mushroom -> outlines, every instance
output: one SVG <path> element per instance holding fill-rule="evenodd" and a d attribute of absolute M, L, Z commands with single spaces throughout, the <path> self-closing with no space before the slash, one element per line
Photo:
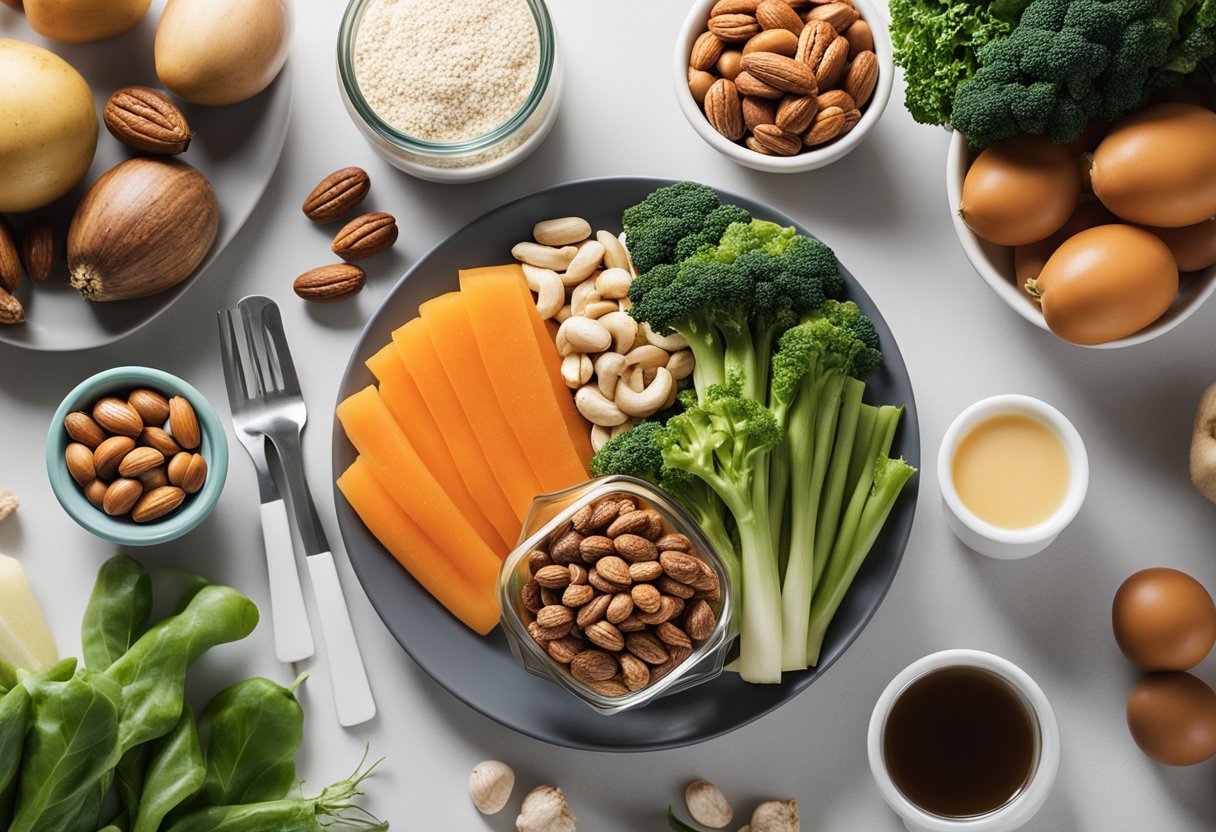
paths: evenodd
<path fill-rule="evenodd" d="M 760 803 L 753 812 L 749 825 L 751 832 L 799 832 L 800 825 L 796 800 L 780 801 L 771 800 Z"/>
<path fill-rule="evenodd" d="M 639 418 L 649 417 L 661 409 L 675 387 L 675 381 L 671 373 L 663 366 L 655 371 L 656 375 L 652 382 L 639 392 L 635 392 L 629 384 L 618 384 L 615 393 L 615 405 L 622 413 Z"/>
<path fill-rule="evenodd" d="M 1190 454 L 1190 473 L 1193 484 L 1199 492 L 1211 501 L 1216 503 L 1216 384 L 1212 384 L 1205 392 L 1201 398 L 1196 414 Z"/>
<path fill-rule="evenodd" d="M 693 819 L 703 826 L 713 829 L 725 828 L 733 818 L 733 809 L 721 790 L 712 783 L 702 778 L 688 784 L 685 791 L 685 799 L 688 810 Z"/>
<path fill-rule="evenodd" d="M 516 832 L 577 832 L 575 816 L 570 812 L 563 793 L 559 787 L 545 785 L 532 790 L 525 798 L 519 815 L 516 820 Z"/>
<path fill-rule="evenodd" d="M 515 781 L 515 775 L 510 766 L 500 761 L 488 760 L 477 764 L 470 773 L 469 788 L 470 795 L 475 806 L 482 814 L 494 814 L 503 809 L 510 797 Z"/>

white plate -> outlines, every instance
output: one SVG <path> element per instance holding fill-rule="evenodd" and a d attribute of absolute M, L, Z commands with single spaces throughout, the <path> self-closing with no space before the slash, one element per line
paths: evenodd
<path fill-rule="evenodd" d="M 239 231 L 256 206 L 277 165 L 290 121 L 291 87 L 290 62 L 270 88 L 249 101 L 226 107 L 204 107 L 179 102 L 195 135 L 188 151 L 179 158 L 198 168 L 211 181 L 219 201 L 221 217 L 217 240 L 198 270 L 174 289 L 145 299 L 104 303 L 88 303 L 68 285 L 62 252 L 54 276 L 44 284 L 33 287 L 25 277 L 17 294 L 26 309 L 26 324 L 0 327 L 0 341 L 26 348 L 44 351 L 70 351 L 96 347 L 124 338 L 158 316 L 186 292 Z M 111 93 L 122 86 L 141 85 L 162 89 L 154 70 L 153 41 L 165 0 L 154 0 L 148 15 L 131 31 L 113 40 L 92 44 L 60 44 L 34 33 L 24 16 L 0 4 L 0 37 L 22 40 L 47 48 L 64 58 L 83 75 L 95 94 L 100 128 L 96 157 L 82 184 L 49 208 L 26 215 L 7 216 L 18 232 L 25 219 L 45 212 L 55 217 L 62 238 L 85 186 L 122 160 L 137 154 L 114 139 L 100 122 L 100 112 Z"/>

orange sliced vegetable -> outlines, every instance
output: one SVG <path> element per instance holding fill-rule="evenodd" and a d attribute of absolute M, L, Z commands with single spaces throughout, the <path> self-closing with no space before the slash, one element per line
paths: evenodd
<path fill-rule="evenodd" d="M 504 557 L 518 536 L 519 528 L 513 514 L 505 504 L 507 523 L 502 529 L 492 522 L 484 508 L 470 492 L 451 454 L 438 425 L 427 408 L 413 380 L 408 375 L 394 345 L 389 344 L 365 363 L 379 381 L 379 394 L 400 428 L 425 465 L 467 520 L 491 548 Z"/>
<path fill-rule="evenodd" d="M 450 293 L 421 304 L 422 330 L 431 340 L 430 356 L 445 373 L 471 425 L 479 443 L 517 515 L 526 511 L 533 498 L 544 490 L 521 445 L 511 429 L 502 408 L 494 394 L 492 385 L 478 348 L 464 300 L 459 293 Z M 406 366 L 422 372 L 423 363 L 405 356 Z"/>
<path fill-rule="evenodd" d="M 542 342 L 536 333 L 545 331 L 519 264 L 460 271 L 460 285 L 478 345 L 500 405 L 546 491 L 557 491 L 588 479 L 590 455 L 589 426 L 578 413 L 569 390 L 560 378 L 560 357 L 546 332 Z M 548 347 L 547 354 L 542 353 L 541 343 Z M 553 387 L 554 377 L 560 384 L 560 389 Z"/>
<path fill-rule="evenodd" d="M 482 635 L 489 633 L 499 621 L 494 573 L 485 573 L 475 580 L 454 566 L 448 549 L 438 546 L 400 506 L 378 480 L 367 462 L 360 456 L 337 480 L 338 487 L 369 530 L 422 587 L 469 628 Z"/>
<path fill-rule="evenodd" d="M 378 480 L 398 504 L 428 536 L 453 554 L 452 561 L 466 576 L 477 581 L 489 573 L 498 574 L 500 558 L 469 523 L 423 462 L 395 421 L 375 388 L 370 386 L 349 397 L 338 406 L 337 415 L 350 441 L 365 459 Z"/>

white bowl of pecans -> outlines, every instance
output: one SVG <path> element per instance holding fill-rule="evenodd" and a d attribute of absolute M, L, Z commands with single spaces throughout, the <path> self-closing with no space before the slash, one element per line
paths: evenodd
<path fill-rule="evenodd" d="M 890 97 L 893 77 L 892 48 L 883 11 L 870 0 L 698 0 L 692 7 L 674 49 L 673 79 L 680 108 L 694 130 L 712 147 L 739 164 L 765 172 L 784 173 L 803 172 L 823 167 L 849 154 L 879 121 Z"/>
<path fill-rule="evenodd" d="M 627 476 L 601 477 L 562 492 L 537 497 L 525 519 L 521 543 L 504 562 L 498 585 L 503 628 L 513 653 L 528 672 L 555 681 L 598 712 L 612 714 L 639 707 L 659 697 L 708 681 L 722 672 L 730 642 L 732 578 L 726 564 L 685 511 L 654 486 Z"/>

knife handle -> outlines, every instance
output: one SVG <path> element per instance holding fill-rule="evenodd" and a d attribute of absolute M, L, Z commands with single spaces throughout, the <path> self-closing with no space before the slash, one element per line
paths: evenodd
<path fill-rule="evenodd" d="M 285 504 L 282 499 L 261 504 L 261 522 L 269 580 L 271 615 L 275 654 L 279 661 L 289 663 L 305 659 L 313 655 L 315 650 L 293 547 Z"/>
<path fill-rule="evenodd" d="M 368 721 L 376 715 L 376 708 L 332 554 L 325 552 L 306 557 L 315 598 L 320 617 L 338 720 L 343 727 L 350 727 Z"/>

